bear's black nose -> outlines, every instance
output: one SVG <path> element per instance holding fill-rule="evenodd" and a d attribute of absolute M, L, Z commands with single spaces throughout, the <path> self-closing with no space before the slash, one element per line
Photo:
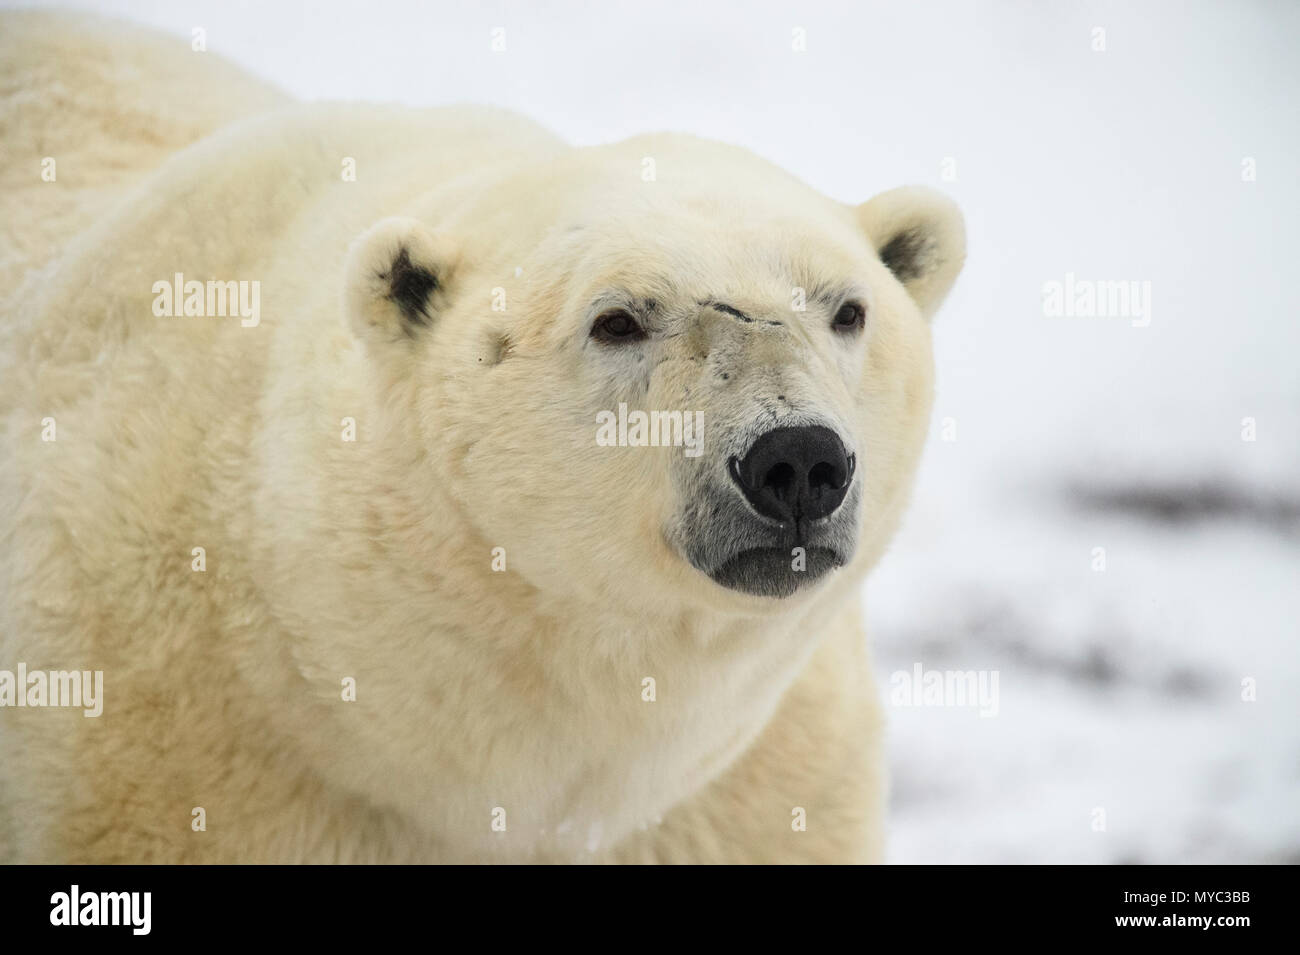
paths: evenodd
<path fill-rule="evenodd" d="M 855 466 L 854 456 L 848 454 L 843 443 L 834 431 L 823 426 L 778 427 L 760 436 L 742 459 L 732 458 L 729 464 L 732 475 L 746 498 L 761 515 L 783 522 L 814 520 L 831 515 L 843 502 L 851 482 Z"/>

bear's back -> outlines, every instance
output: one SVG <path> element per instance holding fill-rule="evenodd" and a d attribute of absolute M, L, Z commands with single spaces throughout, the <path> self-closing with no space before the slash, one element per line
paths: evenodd
<path fill-rule="evenodd" d="M 76 767 L 121 734 L 142 740 L 174 718 L 146 709 L 173 706 L 204 668 L 213 680 L 223 662 L 213 658 L 231 620 L 248 613 L 249 575 L 232 567 L 248 556 L 242 540 L 257 477 L 254 450 L 267 389 L 304 371 L 293 363 L 345 329 L 338 303 L 343 259 L 351 240 L 379 218 L 400 212 L 422 195 L 495 162 L 562 150 L 560 142 L 526 120 L 495 110 L 293 105 L 227 126 L 181 150 L 78 222 L 47 265 L 31 269 L 0 315 L 0 652 L 4 659 L 41 667 L 104 670 L 114 720 L 9 719 L 0 755 L 67 750 L 58 765 Z M 57 802 L 73 783 L 52 776 L 0 795 L 10 808 Z M 28 841 L 0 817 L 0 858 Z M 192 282 L 200 283 L 199 314 L 187 314 Z M 143 699 L 139 727 L 123 708 Z M 209 556 L 205 573 L 193 571 L 198 547 Z M 144 769 L 124 752 L 123 765 Z"/>

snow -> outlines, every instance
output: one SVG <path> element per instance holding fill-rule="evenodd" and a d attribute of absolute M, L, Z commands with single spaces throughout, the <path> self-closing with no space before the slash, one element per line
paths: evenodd
<path fill-rule="evenodd" d="M 955 196 L 967 214 L 971 250 L 966 273 L 936 322 L 938 389 L 933 432 L 907 523 L 868 586 L 866 610 L 883 695 L 897 669 L 998 670 L 999 715 L 982 719 L 974 708 L 890 708 L 892 862 L 1300 862 L 1300 467 L 1300 330 L 1294 288 L 1300 136 L 1295 112 L 1300 6 L 1279 4 L 748 3 L 551 3 L 284 5 L 98 0 L 90 6 L 160 26 L 187 43 L 193 26 L 205 27 L 208 45 L 304 98 L 495 103 L 523 111 L 582 145 L 665 127 L 744 144 L 846 202 L 907 181 L 932 184 Z M 1044 317 L 1043 285 L 1070 275 L 1083 280 L 1151 282 L 1151 320 Z M 492 28 L 505 27 L 506 52 L 491 52 Z M 806 29 L 807 52 L 792 51 L 793 28 Z M 1255 441 L 1242 440 L 1244 418 L 1255 419 Z M 1243 700 L 1243 680 L 1255 680 L 1256 700 Z M 1105 570 L 1094 570 L 1094 548 L 1105 548 Z M 941 177 L 946 158 L 955 160 L 956 179 Z M 1247 158 L 1258 178 L 1242 181 Z"/>

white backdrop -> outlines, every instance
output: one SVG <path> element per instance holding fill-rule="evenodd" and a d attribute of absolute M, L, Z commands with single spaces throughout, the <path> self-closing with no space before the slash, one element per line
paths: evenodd
<path fill-rule="evenodd" d="M 900 183 L 929 183 L 954 195 L 967 214 L 970 260 L 936 327 L 939 388 L 933 432 L 908 524 L 867 588 L 867 616 L 885 696 L 893 671 L 923 667 L 999 671 L 999 715 L 982 719 L 974 709 L 891 708 L 892 861 L 1300 861 L 1300 375 L 1300 322 L 1292 282 L 1300 245 L 1296 223 L 1300 6 L 1293 3 L 705 3 L 700 0 L 624 3 L 204 3 L 105 0 L 84 6 L 154 25 L 188 44 L 192 27 L 205 28 L 208 47 L 305 99 L 494 103 L 525 112 L 580 145 L 668 128 L 748 145 L 835 198 L 853 202 Z M 1044 283 L 1076 279 L 1150 282 L 1150 320 L 1045 316 Z M 1242 680 L 1255 680 L 1257 701 L 1242 701 Z M 1255 441 L 1242 440 L 1244 418 L 1255 419 Z M 504 28 L 505 51 L 491 49 L 496 27 Z"/>

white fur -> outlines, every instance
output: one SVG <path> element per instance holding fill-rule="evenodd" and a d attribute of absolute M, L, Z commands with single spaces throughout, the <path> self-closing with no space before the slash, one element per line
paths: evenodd
<path fill-rule="evenodd" d="M 77 157 L 57 184 L 25 184 L 22 216 L 6 216 L 8 266 L 27 281 L 4 305 L 3 464 L 0 481 L 0 666 L 103 669 L 103 717 L 46 709 L 0 710 L 0 859 L 31 861 L 854 861 L 880 858 L 884 804 L 880 724 L 856 602 L 862 576 L 883 551 L 901 513 L 926 429 L 932 388 L 928 317 L 961 268 L 961 219 L 950 204 L 904 190 L 855 209 L 832 202 L 742 150 L 681 135 L 574 150 L 525 119 L 496 110 L 291 105 L 264 113 L 276 96 L 208 57 L 168 68 L 201 94 L 172 121 L 167 84 L 126 85 L 129 71 L 171 62 L 170 40 L 101 24 L 93 78 L 63 19 L 5 14 L 4 38 L 40 53 L 3 66 L 6 87 L 33 101 L 5 146 L 67 125 L 36 72 L 65 76 L 80 118 L 47 148 Z M 862 282 L 872 299 L 869 335 L 851 347 L 800 324 L 784 338 L 744 338 L 715 316 L 682 337 L 681 349 L 713 345 L 710 361 L 766 362 L 807 406 L 843 428 L 863 457 L 863 531 L 854 563 L 784 601 L 723 590 L 672 551 L 661 528 L 679 503 L 664 475 L 671 448 L 597 454 L 593 413 L 630 394 L 657 407 L 697 400 L 711 418 L 737 420 L 757 397 L 752 390 L 703 395 L 684 357 L 639 393 L 636 372 L 586 347 L 585 305 L 614 282 L 659 294 L 725 294 L 758 311 L 790 308 L 790 284 L 774 263 Z M 251 329 L 230 318 L 154 318 L 151 285 L 174 275 L 261 282 L 261 324 Z M 430 327 L 408 336 L 376 275 L 402 245 L 440 276 Z M 898 223 L 930 228 L 941 252 L 931 273 L 904 288 L 874 254 Z M 125 146 L 109 118 L 123 101 L 156 116 L 147 148 Z M 119 154 L 130 159 L 97 199 L 69 200 L 65 191 Z M 640 179 L 645 155 L 656 157 L 657 182 Z M 43 418 L 57 420 L 57 442 L 40 440 Z M 356 159 L 357 182 L 341 181 L 343 157 Z M 193 547 L 206 549 L 206 572 L 191 570 Z M 206 810 L 207 831 L 191 830 L 193 808 Z M 642 701 L 643 678 L 655 678 L 657 701 Z M 342 701 L 343 678 L 356 680 L 356 702 Z M 356 421 L 356 442 L 341 440 L 344 418 Z M 505 548 L 507 571 L 491 569 L 495 547 Z M 807 832 L 791 828 L 795 809 L 806 810 Z"/>

